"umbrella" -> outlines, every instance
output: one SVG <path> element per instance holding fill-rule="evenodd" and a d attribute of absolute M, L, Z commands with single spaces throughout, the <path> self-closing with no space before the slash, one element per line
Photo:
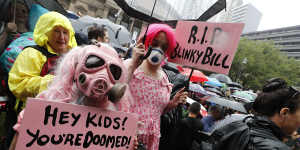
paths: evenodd
<path fill-rule="evenodd" d="M 232 83 L 228 83 L 226 84 L 230 87 L 237 87 L 241 89 L 242 88 L 244 87 L 240 84 L 236 82 L 230 82 Z"/>
<path fill-rule="evenodd" d="M 220 87 L 213 85 L 205 84 L 204 83 L 203 88 L 211 88 L 218 89 L 219 91 Z"/>
<path fill-rule="evenodd" d="M 239 99 L 244 102 L 246 103 L 253 102 L 254 102 L 255 98 L 256 100 L 257 94 L 254 93 L 249 91 L 237 91 L 235 92 L 234 92 L 231 96 L 235 98 Z"/>
<path fill-rule="evenodd" d="M 213 96 L 220 97 L 219 95 L 215 93 L 208 90 L 206 91 L 209 96 Z"/>
<path fill-rule="evenodd" d="M 247 93 L 253 97 L 253 100 L 255 100 L 257 96 L 257 94 L 252 92 L 253 91 L 243 91 Z"/>
<path fill-rule="evenodd" d="M 247 113 L 246 109 L 245 108 L 242 103 L 241 103 L 234 101 L 229 100 L 218 97 L 213 96 L 206 100 L 208 101 L 225 107 L 238 111 L 245 113 Z"/>
<path fill-rule="evenodd" d="M 186 76 L 190 76 L 190 81 L 193 82 L 199 82 L 201 83 L 209 80 L 207 78 L 201 71 L 197 70 L 194 70 L 194 71 L 188 68 L 181 68 L 183 69 L 179 69 L 181 73 L 182 74 Z"/>
<path fill-rule="evenodd" d="M 226 0 L 205 0 L 193 1 L 171 0 L 149 0 L 145 1 L 131 0 L 113 0 L 117 5 L 122 8 L 125 13 L 129 16 L 151 23 L 159 22 L 163 22 L 168 23 L 174 25 L 177 23 L 177 20 L 192 20 L 205 21 L 219 12 L 226 8 Z"/>
<path fill-rule="evenodd" d="M 216 93 L 212 95 L 218 94 L 217 95 L 219 98 L 219 96 L 223 96 L 223 94 L 218 88 L 214 88 L 208 87 L 204 89 L 208 92 L 207 93 L 209 92 Z M 208 93 L 210 94 L 212 93 Z"/>
<path fill-rule="evenodd" d="M 205 81 L 204 84 L 206 85 L 210 85 L 218 87 L 222 87 L 224 85 L 215 78 L 207 77 L 208 81 Z"/>
<path fill-rule="evenodd" d="M 166 64 L 162 66 L 163 68 L 174 72 L 175 73 L 179 73 L 179 71 L 176 64 L 170 62 L 166 62 Z"/>
<path fill-rule="evenodd" d="M 69 13 L 61 6 L 62 5 L 58 3 L 57 0 L 24 0 L 25 3 L 30 10 L 32 4 L 39 4 L 50 11 L 55 11 L 60 13 L 66 16 Z M 14 0 L 10 0 L 12 1 Z"/>
<path fill-rule="evenodd" d="M 199 93 L 203 95 L 208 95 L 208 94 L 204 88 L 200 85 L 198 84 L 190 83 L 189 86 L 189 90 L 194 92 Z"/>
<path fill-rule="evenodd" d="M 130 43 L 131 39 L 131 36 L 129 32 L 124 26 L 116 24 L 112 22 L 107 19 L 102 19 L 96 18 L 89 16 L 83 16 L 76 20 L 72 19 L 70 19 L 71 22 L 73 27 L 74 27 L 75 32 L 80 33 L 87 35 L 88 33 L 88 29 L 93 26 L 105 26 L 108 31 L 108 32 L 110 39 L 110 44 L 114 47 L 123 49 L 121 45 Z"/>
<path fill-rule="evenodd" d="M 231 78 L 226 75 L 222 74 L 213 74 L 208 77 L 216 78 L 218 81 L 228 84 L 226 83 L 232 83 L 232 82 Z"/>
<path fill-rule="evenodd" d="M 55 11 L 60 13 L 66 16 L 69 13 L 56 1 L 58 0 L 0 0 L 0 19 L 3 20 L 7 17 L 8 8 L 10 5 L 10 3 L 14 3 L 16 1 L 23 1 L 26 6 L 27 6 L 28 10 L 30 9 L 33 4 L 39 4 L 45 8 L 50 11 Z"/>
<path fill-rule="evenodd" d="M 204 117 L 208 115 L 208 113 L 205 107 L 201 104 L 200 103 L 201 109 L 200 110 L 200 114 Z M 198 102 L 193 99 L 188 97 L 187 97 L 186 101 L 187 99 L 187 103 L 191 104 L 195 102 Z"/>
<path fill-rule="evenodd" d="M 244 100 L 248 100 L 245 102 L 249 102 L 254 101 L 254 97 L 247 92 L 245 91 L 235 91 L 232 95 L 232 97 L 238 98 Z"/>
<path fill-rule="evenodd" d="M 231 114 L 233 115 L 229 115 L 225 117 L 225 119 L 215 122 L 215 124 L 214 124 L 212 132 L 215 130 L 216 130 L 225 126 L 233 122 L 238 121 L 244 120 L 247 116 L 248 117 L 253 115 L 238 114 Z"/>

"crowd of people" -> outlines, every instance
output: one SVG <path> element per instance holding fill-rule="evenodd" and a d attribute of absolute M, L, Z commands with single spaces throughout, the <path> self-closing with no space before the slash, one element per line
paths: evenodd
<path fill-rule="evenodd" d="M 88 32 L 88 42 L 77 44 L 78 39 L 68 18 L 56 12 L 45 12 L 37 19 L 33 32 L 33 39 L 36 45 L 24 47 L 13 62 L 9 72 L 2 71 L 3 82 L 1 94 L 7 96 L 10 102 L 7 110 L 6 123 L 7 133 L 4 148 L 14 150 L 19 136 L 18 130 L 22 123 L 26 100 L 31 97 L 45 98 L 63 102 L 102 108 L 111 110 L 128 112 L 138 114 L 138 126 L 134 149 L 161 150 L 167 149 L 186 150 L 196 149 L 203 150 L 215 150 L 228 149 L 232 150 L 251 149 L 275 149 L 286 150 L 299 148 L 300 108 L 300 92 L 286 83 L 283 79 L 275 78 L 268 80 L 249 109 L 249 114 L 232 110 L 230 114 L 224 111 L 229 108 L 211 103 L 206 103 L 209 114 L 203 117 L 200 112 L 201 107 L 206 101 L 208 97 L 201 97 L 187 107 L 186 100 L 191 93 L 186 86 L 186 78 L 163 67 L 163 63 L 170 55 L 176 45 L 174 30 L 166 24 L 149 24 L 147 31 L 132 49 L 132 56 L 127 59 L 118 54 L 109 44 L 110 38 L 105 27 L 91 27 Z M 13 37 L 13 32 L 24 33 L 23 26 L 14 24 L 7 20 L 5 33 Z M 7 47 L 7 43 L 0 43 L 3 48 Z M 183 114 L 184 109 L 188 110 L 187 116 Z M 144 56 L 149 53 L 148 57 Z"/>

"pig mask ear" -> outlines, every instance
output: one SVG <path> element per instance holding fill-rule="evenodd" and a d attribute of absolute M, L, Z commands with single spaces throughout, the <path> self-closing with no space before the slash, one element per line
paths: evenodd
<path fill-rule="evenodd" d="M 79 91 L 75 83 L 76 81 L 75 75 L 75 71 L 77 67 L 78 61 L 78 57 L 81 56 L 84 51 L 81 47 L 76 47 L 70 51 L 60 58 L 60 60 L 57 67 L 55 72 L 55 76 L 52 82 L 49 84 L 48 89 L 39 94 L 37 97 L 40 97 L 49 99 L 62 102 L 71 102 L 71 101 L 80 97 Z"/>
<path fill-rule="evenodd" d="M 107 94 L 108 98 L 111 102 L 115 103 L 119 102 L 124 95 L 127 88 L 126 84 L 122 83 L 116 83 L 108 92 Z"/>

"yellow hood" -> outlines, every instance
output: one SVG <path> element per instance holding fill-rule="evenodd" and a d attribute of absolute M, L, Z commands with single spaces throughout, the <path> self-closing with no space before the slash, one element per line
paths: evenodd
<path fill-rule="evenodd" d="M 72 26 L 70 22 L 66 17 L 59 13 L 55 12 L 49 12 L 47 13 L 46 13 L 40 17 L 35 27 L 34 32 L 34 41 L 40 46 L 44 46 L 48 42 L 48 38 L 47 33 L 51 31 L 55 26 L 61 26 L 65 28 L 69 31 L 69 40 L 68 44 L 69 48 L 73 48 L 77 46 L 76 40 L 75 37 L 75 33 Z"/>

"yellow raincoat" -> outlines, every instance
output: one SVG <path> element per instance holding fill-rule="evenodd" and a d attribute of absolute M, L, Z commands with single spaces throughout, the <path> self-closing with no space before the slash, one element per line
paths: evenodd
<path fill-rule="evenodd" d="M 9 77 L 8 81 L 9 87 L 12 93 L 16 96 L 17 100 L 15 109 L 19 106 L 20 99 L 25 104 L 27 97 L 35 97 L 39 93 L 47 89 L 49 82 L 52 81 L 54 76 L 49 74 L 42 77 L 40 75 L 43 67 L 47 60 L 47 57 L 45 56 L 39 51 L 33 48 L 26 48 L 19 54 L 12 67 L 9 73 Z M 71 24 L 68 19 L 64 16 L 56 12 L 50 12 L 41 16 L 38 21 L 35 27 L 34 32 L 34 42 L 40 46 L 47 48 L 50 53 L 57 54 L 53 50 L 48 44 L 48 33 L 56 26 L 61 26 L 69 31 L 69 40 L 68 45 L 69 49 L 76 47 L 77 45 L 75 38 L 75 34 Z M 24 107 L 25 105 L 21 106 Z"/>

